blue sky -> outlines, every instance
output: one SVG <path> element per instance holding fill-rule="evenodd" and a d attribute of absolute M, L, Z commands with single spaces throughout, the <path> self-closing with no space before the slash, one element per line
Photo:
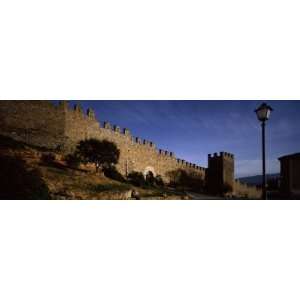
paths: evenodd
<path fill-rule="evenodd" d="M 128 101 L 90 101 L 86 100 L 79 102 L 85 110 L 89 107 L 94 108 L 98 121 L 106 121 L 130 129 L 132 135 L 141 137 L 154 142 L 158 148 L 173 151 L 177 157 L 207 167 L 207 154 L 221 151 L 232 152 L 235 156 L 235 172 L 237 177 L 256 175 L 261 173 L 261 128 L 254 111 L 262 101 Z M 267 173 L 279 173 L 280 166 L 277 158 L 283 155 L 300 151 L 300 101 L 267 101 L 274 109 L 266 126 L 267 141 Z M 71 101 L 72 105 L 78 101 Z"/>

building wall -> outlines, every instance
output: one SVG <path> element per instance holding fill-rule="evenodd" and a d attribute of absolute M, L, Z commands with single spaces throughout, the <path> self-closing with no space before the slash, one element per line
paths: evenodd
<path fill-rule="evenodd" d="M 298 158 L 294 158 L 292 162 L 292 179 L 293 177 L 292 184 L 292 193 L 299 195 L 300 195 L 300 155 Z"/>
<path fill-rule="evenodd" d="M 300 194 L 300 154 L 298 153 L 299 154 L 294 154 L 283 157 L 279 159 L 281 164 L 281 179 L 280 186 L 281 192 L 283 195 L 290 196 L 299 196 Z"/>
<path fill-rule="evenodd" d="M 279 162 L 281 162 L 280 171 L 281 176 L 280 181 L 280 188 L 281 192 L 283 195 L 287 195 L 290 194 L 291 187 L 290 184 L 290 167 L 291 161 L 287 159 L 284 159 Z"/>

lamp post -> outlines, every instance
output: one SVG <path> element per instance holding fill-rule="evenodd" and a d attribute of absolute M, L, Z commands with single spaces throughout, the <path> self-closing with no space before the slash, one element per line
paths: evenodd
<path fill-rule="evenodd" d="M 265 171 L 266 173 L 265 160 L 265 124 L 268 119 L 269 119 L 271 111 L 273 111 L 273 110 L 270 106 L 265 103 L 262 103 L 255 111 L 255 112 L 259 121 L 261 121 L 262 129 L 262 199 L 266 199 L 266 176 Z"/>

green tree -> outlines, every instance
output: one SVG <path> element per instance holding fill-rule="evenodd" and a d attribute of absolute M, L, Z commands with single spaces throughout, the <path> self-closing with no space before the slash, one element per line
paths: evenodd
<path fill-rule="evenodd" d="M 129 181 L 131 183 L 136 186 L 142 187 L 147 185 L 144 175 L 140 172 L 132 171 L 132 172 L 128 174 L 127 178 Z"/>
<path fill-rule="evenodd" d="M 106 177 L 120 182 L 124 182 L 126 181 L 122 174 L 118 171 L 114 165 L 113 166 L 105 167 L 103 168 L 103 172 Z"/>
<path fill-rule="evenodd" d="M 196 192 L 203 192 L 204 188 L 204 181 L 202 177 L 198 174 L 195 172 L 190 171 L 190 172 L 180 169 L 176 169 L 178 170 L 173 170 L 168 172 L 167 175 L 169 177 L 170 181 L 170 186 L 177 188 L 183 189 L 183 190 L 187 189 L 192 190 Z"/>
<path fill-rule="evenodd" d="M 70 154 L 66 155 L 64 159 L 67 164 L 70 168 L 78 168 L 80 166 L 81 160 L 81 159 L 79 154 L 75 152 L 75 153 Z"/>
<path fill-rule="evenodd" d="M 97 172 L 104 167 L 109 167 L 113 165 L 118 163 L 119 158 L 120 154 L 120 151 L 114 143 L 106 140 L 89 139 L 80 142 L 76 148 L 76 152 L 80 157 L 83 163 L 90 163 L 94 164 Z"/>

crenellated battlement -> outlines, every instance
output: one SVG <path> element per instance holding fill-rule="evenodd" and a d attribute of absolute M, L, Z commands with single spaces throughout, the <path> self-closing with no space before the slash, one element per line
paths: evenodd
<path fill-rule="evenodd" d="M 68 110 L 69 108 L 69 102 L 65 100 L 61 101 L 59 101 L 58 106 L 59 109 Z"/>
<path fill-rule="evenodd" d="M 130 136 L 131 134 L 129 129 L 125 128 L 124 127 L 122 133 L 127 136 Z"/>
<path fill-rule="evenodd" d="M 121 133 L 121 128 L 119 126 L 115 125 L 113 127 L 113 131 L 117 133 Z"/>
<path fill-rule="evenodd" d="M 190 168 L 204 172 L 205 172 L 206 168 L 199 166 L 193 163 L 191 163 L 181 159 L 176 159 L 176 163 L 180 166 L 178 167 L 182 167 L 182 166 Z"/>
<path fill-rule="evenodd" d="M 74 111 L 79 114 L 83 115 L 83 110 L 80 104 L 75 104 L 73 108 Z"/>
<path fill-rule="evenodd" d="M 75 104 L 71 109 L 69 102 L 64 100 L 59 102 L 58 107 L 64 110 L 66 114 L 70 114 L 76 118 L 76 124 L 73 125 L 81 128 L 84 125 L 79 122 L 87 122 L 84 126 L 86 126 L 88 131 L 89 121 L 93 121 L 92 126 L 95 126 L 95 121 L 99 123 L 99 127 L 100 131 L 103 129 L 108 130 L 109 134 L 116 135 L 116 137 L 122 135 L 129 137 L 133 144 L 140 145 L 144 147 L 148 147 L 150 149 L 156 149 L 156 145 L 151 141 L 138 137 L 131 136 L 131 131 L 127 128 L 123 128 L 117 125 L 112 125 L 109 121 L 105 121 L 101 124 L 97 119 L 94 110 L 88 107 L 86 114 L 84 114 L 83 110 L 80 104 Z M 157 153 L 166 157 L 175 158 L 175 153 L 165 150 L 159 149 Z"/>
<path fill-rule="evenodd" d="M 69 101 L 63 100 L 61 101 L 59 101 L 57 108 L 62 110 L 67 114 L 72 114 L 78 118 L 89 120 L 96 120 L 96 118 L 94 110 L 92 108 L 88 108 L 85 113 L 80 104 L 75 104 L 71 109 Z"/>
<path fill-rule="evenodd" d="M 140 144 L 142 144 L 142 139 L 138 137 L 135 137 L 134 139 L 135 143 Z"/>
<path fill-rule="evenodd" d="M 176 159 L 174 158 L 176 158 L 174 152 L 166 151 L 168 150 L 158 149 L 157 153 L 160 155 L 172 158 Z"/>
<path fill-rule="evenodd" d="M 234 159 L 234 155 L 230 153 L 222 151 L 223 152 L 218 153 L 216 152 L 213 154 L 208 154 L 208 160 L 211 160 L 219 158 Z"/>
<path fill-rule="evenodd" d="M 105 121 L 103 125 L 103 128 L 111 130 L 110 129 L 112 128 L 110 123 L 106 121 Z"/>
<path fill-rule="evenodd" d="M 146 140 L 139 137 L 132 137 L 129 128 L 122 128 L 117 125 L 113 125 L 112 126 L 110 122 L 104 121 L 102 125 L 101 122 L 97 120 L 95 112 L 92 108 L 88 108 L 85 113 L 80 104 L 75 104 L 72 108 L 69 101 L 63 100 L 59 101 L 58 105 L 55 105 L 49 101 L 47 101 L 47 105 L 56 109 L 63 112 L 66 116 L 70 116 L 69 122 L 75 122 L 67 126 L 74 132 L 74 137 L 77 137 L 76 128 L 79 130 L 77 131 L 85 129 L 86 133 L 81 135 L 86 137 L 91 136 L 97 136 L 99 133 L 101 136 L 101 130 L 107 130 L 107 134 L 117 137 L 122 135 L 130 138 L 130 141 L 135 145 L 151 149 L 156 149 L 156 145 L 151 141 Z M 170 158 L 174 160 L 177 165 L 202 171 L 205 171 L 205 168 L 181 159 L 176 159 L 175 153 L 167 150 L 159 149 L 155 152 L 161 157 Z M 216 152 L 213 157 L 224 157 L 233 158 L 233 155 L 226 152 L 222 152 L 218 155 Z M 45 104 L 46 106 L 46 101 L 39 101 L 40 104 Z M 38 102 L 34 101 L 34 105 Z M 74 130 L 71 128 L 74 127 Z"/>
<path fill-rule="evenodd" d="M 95 119 L 95 115 L 94 111 L 90 108 L 88 108 L 87 111 L 87 117 L 94 120 Z"/>
<path fill-rule="evenodd" d="M 1 101 L 0 110 L 0 126 L 0 133 L 8 135 L 17 140 L 24 141 L 29 144 L 46 147 L 50 149 L 60 149 L 66 153 L 70 153 L 74 151 L 79 141 L 91 138 L 100 139 L 106 139 L 115 143 L 120 150 L 120 158 L 117 167 L 120 172 L 125 175 L 127 172 L 134 171 L 144 172 L 147 167 L 151 166 L 157 174 L 161 174 L 168 181 L 166 175 L 168 171 L 178 169 L 184 169 L 188 171 L 195 171 L 204 175 L 206 169 L 195 164 L 181 159 L 177 159 L 174 152 L 167 150 L 157 149 L 155 143 L 147 139 L 132 136 L 129 129 L 106 121 L 101 122 L 92 108 L 83 109 L 82 105 L 79 104 L 71 105 L 69 101 L 60 101 L 56 104 L 50 101 Z"/>

